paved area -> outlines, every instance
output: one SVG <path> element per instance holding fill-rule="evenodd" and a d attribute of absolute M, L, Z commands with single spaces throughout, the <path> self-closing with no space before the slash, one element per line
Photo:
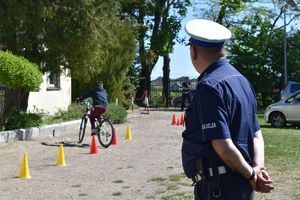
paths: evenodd
<path fill-rule="evenodd" d="M 172 115 L 176 114 L 177 119 L 182 113 L 174 110 L 165 111 L 152 111 L 148 114 L 144 114 L 140 111 L 129 111 L 128 122 L 115 126 L 117 133 L 117 145 L 104 149 L 98 144 L 98 154 L 94 155 L 89 154 L 91 140 L 91 136 L 87 133 L 82 146 L 74 145 L 64 145 L 65 159 L 67 166 L 59 167 L 55 165 L 58 154 L 60 141 L 66 144 L 76 144 L 78 137 L 78 132 L 77 128 L 62 132 L 56 131 L 55 137 L 34 137 L 31 141 L 0 142 L 0 200 L 60 200 L 64 199 L 81 200 L 143 200 L 147 199 L 164 200 L 193 200 L 191 182 L 183 174 L 180 151 L 182 139 L 181 134 L 185 127 L 171 125 Z M 254 200 L 280 200 L 292 187 L 282 187 L 277 189 L 271 194 L 256 194 Z M 31 179 L 18 179 L 24 152 L 27 153 Z M 275 174 L 270 167 L 274 180 L 280 180 L 281 185 L 288 183 L 286 173 Z M 128 124 L 130 124 L 132 140 L 125 140 L 125 135 Z M 292 196 L 286 199 L 294 199 Z"/>
<path fill-rule="evenodd" d="M 87 146 L 83 147 L 66 145 L 64 148 L 65 159 L 67 166 L 61 167 L 55 166 L 60 142 L 76 144 L 78 136 L 77 131 L 73 130 L 52 138 L 45 138 L 37 137 L 30 141 L 21 141 L 4 143 L 0 143 L 0 195 L 2 200 L 35 199 L 101 199 L 106 200 L 115 199 L 130 200 L 135 199 L 139 200 L 146 199 L 161 199 L 165 196 L 178 192 L 182 192 L 191 193 L 192 187 L 188 184 L 176 189 L 167 189 L 166 182 L 163 186 L 163 180 L 167 180 L 173 175 L 182 175 L 181 158 L 180 150 L 181 146 L 181 132 L 185 129 L 181 126 L 171 126 L 171 120 L 174 113 L 179 117 L 181 113 L 172 111 L 153 111 L 149 114 L 143 114 L 139 111 L 129 111 L 128 122 L 120 125 L 115 125 L 117 133 L 117 140 L 118 144 L 107 149 L 101 148 L 98 142 L 98 155 L 93 155 L 89 154 L 91 140 L 91 136 L 87 135 L 83 142 Z M 23 179 L 17 178 L 19 175 L 24 152 L 27 153 L 31 179 Z M 128 124 L 131 124 L 131 131 L 132 141 L 125 140 L 125 135 Z M 49 144 L 44 146 L 42 143 Z"/>

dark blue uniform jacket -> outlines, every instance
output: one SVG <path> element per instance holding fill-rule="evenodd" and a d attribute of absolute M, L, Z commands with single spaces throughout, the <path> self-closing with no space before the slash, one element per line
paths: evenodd
<path fill-rule="evenodd" d="M 93 99 L 93 106 L 99 105 L 102 106 L 107 106 L 108 104 L 107 96 L 108 96 L 106 91 L 103 87 L 97 86 L 95 88 L 91 90 L 86 94 L 80 98 L 81 100 L 90 97 Z"/>
<path fill-rule="evenodd" d="M 253 158 L 253 141 L 254 133 L 260 129 L 256 115 L 256 100 L 254 92 L 248 80 L 243 76 L 229 63 L 227 59 L 223 58 L 210 66 L 200 75 L 194 97 L 190 106 L 186 111 L 186 129 L 183 133 L 182 156 L 183 167 L 185 172 L 188 177 L 193 177 L 196 173 L 195 160 L 202 157 L 205 166 L 213 167 L 225 165 L 213 149 L 211 144 L 211 140 L 218 139 L 224 139 L 231 138 L 233 142 L 242 154 L 246 161 L 251 163 Z"/>

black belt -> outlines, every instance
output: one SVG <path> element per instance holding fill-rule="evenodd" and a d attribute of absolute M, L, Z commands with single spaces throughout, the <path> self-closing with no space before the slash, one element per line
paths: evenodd
<path fill-rule="evenodd" d="M 229 168 L 225 166 L 219 166 L 217 167 L 209 167 L 208 169 L 200 171 L 199 171 L 193 176 L 191 178 L 193 182 L 193 185 L 200 181 L 201 180 L 208 178 L 215 177 L 221 175 L 227 174 L 231 172 L 232 170 Z M 204 171 L 206 172 L 205 174 Z M 206 177 L 205 175 L 206 174 Z"/>
<path fill-rule="evenodd" d="M 208 173 L 210 177 L 217 176 L 215 175 L 220 175 L 228 173 L 228 168 L 224 166 L 223 166 L 214 167 L 217 169 L 215 173 L 212 167 L 208 168 Z M 213 174 L 216 173 L 218 174 Z"/>

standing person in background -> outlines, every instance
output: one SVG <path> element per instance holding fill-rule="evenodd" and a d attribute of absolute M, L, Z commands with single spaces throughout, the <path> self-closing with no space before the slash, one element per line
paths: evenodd
<path fill-rule="evenodd" d="M 199 74 L 197 88 L 191 104 L 186 111 L 186 129 L 183 133 L 182 154 L 182 159 L 184 171 L 187 176 L 192 179 L 195 186 L 194 191 L 195 200 L 221 199 L 224 200 L 249 200 L 253 198 L 254 190 L 261 192 L 270 192 L 274 189 L 271 178 L 268 174 L 264 165 L 264 142 L 256 114 L 257 110 L 256 99 L 253 89 L 248 80 L 233 67 L 225 57 L 226 53 L 222 44 L 232 36 L 230 30 L 223 26 L 214 22 L 200 19 L 190 21 L 186 25 L 186 31 L 190 37 L 190 57 L 194 67 Z"/>
<path fill-rule="evenodd" d="M 95 86 L 94 88 L 84 95 L 75 99 L 81 101 L 87 98 L 91 97 L 93 101 L 93 107 L 89 116 L 90 122 L 91 123 L 92 135 L 95 135 L 96 132 L 95 127 L 95 120 L 96 118 L 99 120 L 100 115 L 104 113 L 107 109 L 108 103 L 108 98 L 107 91 L 104 89 L 102 81 L 96 81 Z"/>
<path fill-rule="evenodd" d="M 185 106 L 185 101 L 188 100 L 188 104 L 192 103 L 191 102 L 191 98 L 190 94 L 191 90 L 191 84 L 189 80 L 189 77 L 185 77 L 185 79 L 182 83 L 182 95 L 181 110 L 179 111 L 183 111 Z"/>

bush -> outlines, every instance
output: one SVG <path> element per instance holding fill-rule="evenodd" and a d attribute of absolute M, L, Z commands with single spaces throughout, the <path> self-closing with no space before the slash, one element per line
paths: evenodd
<path fill-rule="evenodd" d="M 28 113 L 19 110 L 14 113 L 7 121 L 4 126 L 0 130 L 10 130 L 22 128 L 38 127 L 43 125 L 56 123 L 73 120 L 80 119 L 83 114 L 81 105 L 73 103 L 69 106 L 67 111 L 62 110 L 58 110 L 54 115 L 49 115 L 42 110 L 34 109 L 32 112 Z M 122 123 L 125 122 L 127 115 L 125 108 L 121 106 L 117 106 L 112 103 L 108 105 L 108 109 L 104 116 L 109 118 L 114 124 Z"/>
<path fill-rule="evenodd" d="M 114 124 L 117 124 L 125 122 L 127 115 L 127 113 L 124 107 L 118 105 L 118 106 L 113 103 L 110 103 L 108 107 L 108 109 L 106 113 L 105 112 L 104 116 L 109 118 Z"/>
<path fill-rule="evenodd" d="M 49 122 L 47 123 L 55 123 L 67 121 L 79 119 L 82 117 L 81 106 L 78 104 L 72 103 L 68 108 L 68 110 L 61 110 L 61 109 L 56 112 L 53 116 L 49 116 Z"/>
<path fill-rule="evenodd" d="M 50 115 L 43 111 L 35 108 L 34 110 L 28 113 L 27 113 L 23 111 L 17 111 L 9 118 L 5 124 L 3 129 L 6 130 L 10 130 L 22 128 L 38 127 L 43 125 L 56 123 L 73 120 L 81 118 L 82 114 L 81 110 L 79 105 L 73 103 L 69 106 L 68 110 L 58 110 L 54 115 Z"/>
<path fill-rule="evenodd" d="M 5 130 L 10 130 L 22 128 L 38 127 L 42 125 L 43 121 L 43 116 L 45 116 L 41 113 L 27 113 L 23 111 L 16 111 L 8 120 L 5 124 Z"/>
<path fill-rule="evenodd" d="M 42 82 L 42 73 L 40 72 L 39 67 L 35 64 L 22 57 L 13 55 L 13 54 L 7 51 L 5 53 L 4 51 L 0 51 L 0 83 L 4 84 L 11 88 L 16 88 L 20 87 L 24 89 L 29 91 L 30 90 L 36 89 Z"/>

